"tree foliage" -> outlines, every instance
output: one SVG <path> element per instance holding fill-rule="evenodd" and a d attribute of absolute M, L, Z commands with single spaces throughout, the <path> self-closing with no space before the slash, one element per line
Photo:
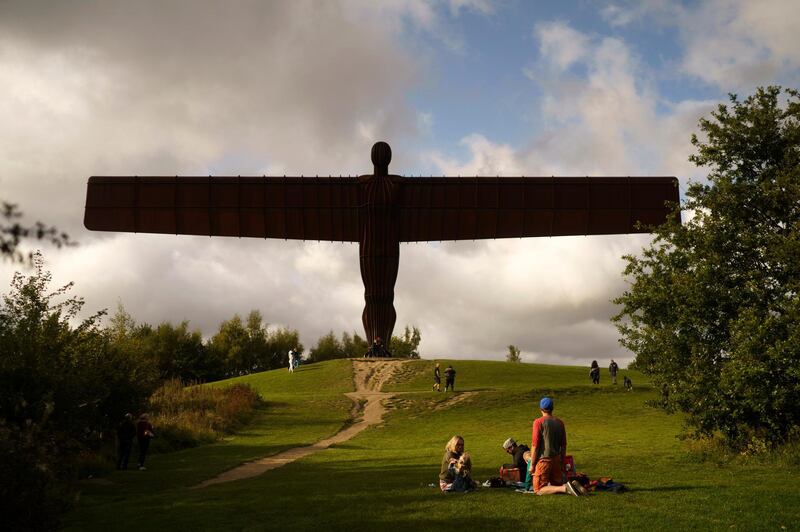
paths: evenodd
<path fill-rule="evenodd" d="M 238 314 L 221 324 L 219 330 L 212 338 L 208 345 L 212 355 L 221 359 L 228 376 L 240 375 L 282 367 L 288 365 L 288 351 L 296 347 L 302 354 L 303 348 L 299 340 L 299 333 L 295 330 L 285 328 L 269 329 L 260 312 L 252 309 L 244 322 Z"/>
<path fill-rule="evenodd" d="M 309 360 L 313 362 L 335 359 L 363 356 L 370 347 L 365 339 L 356 333 L 350 334 L 344 331 L 339 340 L 332 330 L 327 334 L 322 336 L 310 351 Z M 419 328 L 406 326 L 402 336 L 393 335 L 390 347 L 392 357 L 419 359 L 419 344 L 421 340 L 421 334 Z"/>
<path fill-rule="evenodd" d="M 329 333 L 319 338 L 316 346 L 311 348 L 309 358 L 310 362 L 317 362 L 341 358 L 345 358 L 352 355 L 344 350 L 343 344 L 336 336 L 332 330 Z"/>
<path fill-rule="evenodd" d="M 402 336 L 393 335 L 390 346 L 392 357 L 403 358 L 420 359 L 419 346 L 421 339 L 421 332 L 416 326 L 410 327 L 406 325 Z"/>
<path fill-rule="evenodd" d="M 77 317 L 83 305 L 82 299 L 68 296 L 72 283 L 50 292 L 51 275 L 45 271 L 41 255 L 35 253 L 32 258 L 33 273 L 27 276 L 19 273 L 14 275 L 9 293 L 3 296 L 0 308 L 0 472 L 4 481 L 0 484 L 0 513 L 10 520 L 7 524 L 13 529 L 52 529 L 66 505 L 69 481 L 74 478 L 77 459 L 81 452 L 99 447 L 105 434 L 121 413 L 137 408 L 145 402 L 152 389 L 142 376 L 147 374 L 146 364 L 113 346 L 107 333 L 98 326 L 102 312 L 80 321 Z"/>
<path fill-rule="evenodd" d="M 507 348 L 508 350 L 506 358 L 506 361 L 509 362 L 517 363 L 521 362 L 520 350 L 516 345 L 510 344 Z"/>
<path fill-rule="evenodd" d="M 800 195 L 800 97 L 797 91 L 770 87 L 761 89 L 743 101 L 731 94 L 729 105 L 722 105 L 698 123 L 703 136 L 691 136 L 696 152 L 689 160 L 708 169 L 708 183 L 691 183 L 682 209 L 690 217 L 683 225 L 671 221 L 657 229 L 655 241 L 639 256 L 627 256 L 626 276 L 631 280 L 630 288 L 614 301 L 623 307 L 615 318 L 623 344 L 636 355 L 635 366 L 652 377 L 664 396 L 659 404 L 667 410 L 685 412 L 693 435 L 710 435 L 719 432 L 732 447 L 775 445 L 785 441 L 800 421 Z"/>
<path fill-rule="evenodd" d="M 0 202 L 0 255 L 5 259 L 9 259 L 15 262 L 22 262 L 26 260 L 33 263 L 34 251 L 24 255 L 19 249 L 21 242 L 26 239 L 34 239 L 48 242 L 57 247 L 75 245 L 66 233 L 59 231 L 56 227 L 37 222 L 32 225 L 25 225 L 21 222 L 22 214 L 15 203 Z"/>

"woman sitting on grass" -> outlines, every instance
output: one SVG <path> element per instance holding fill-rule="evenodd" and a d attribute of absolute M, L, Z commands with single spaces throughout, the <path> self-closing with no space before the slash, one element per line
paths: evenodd
<path fill-rule="evenodd" d="M 471 477 L 471 459 L 469 454 L 464 452 L 464 440 L 460 435 L 455 435 L 448 442 L 446 446 L 439 477 L 439 482 L 440 488 L 443 492 L 464 491 L 468 491 L 475 488 L 476 484 Z"/>

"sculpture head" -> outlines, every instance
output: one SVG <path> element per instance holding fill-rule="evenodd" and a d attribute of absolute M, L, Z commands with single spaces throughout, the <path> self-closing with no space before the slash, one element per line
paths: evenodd
<path fill-rule="evenodd" d="M 371 157 L 374 167 L 374 175 L 379 176 L 384 176 L 388 175 L 388 166 L 391 161 L 392 155 L 391 149 L 387 142 L 379 141 L 374 144 L 371 151 Z"/>

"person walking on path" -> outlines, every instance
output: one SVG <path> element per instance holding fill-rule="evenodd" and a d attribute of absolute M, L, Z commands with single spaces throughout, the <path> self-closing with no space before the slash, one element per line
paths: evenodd
<path fill-rule="evenodd" d="M 117 470 L 126 470 L 128 467 L 129 458 L 132 450 L 133 440 L 136 435 L 136 427 L 134 423 L 132 414 L 126 413 L 121 423 L 118 425 L 116 430 L 118 443 L 118 451 Z"/>
<path fill-rule="evenodd" d="M 441 390 L 441 383 L 440 364 L 437 362 L 434 369 L 434 381 L 433 390 L 440 392 Z"/>
<path fill-rule="evenodd" d="M 617 376 L 618 370 L 619 368 L 617 363 L 612 359 L 609 368 L 610 375 L 612 379 L 612 384 L 615 385 L 617 384 Z"/>
<path fill-rule="evenodd" d="M 585 488 L 576 481 L 562 483 L 566 473 L 563 469 L 567 446 L 567 438 L 566 431 L 563 421 L 552 415 L 554 404 L 552 399 L 548 397 L 543 397 L 539 404 L 541 416 L 534 421 L 532 429 L 532 446 L 531 459 L 525 484 L 530 485 L 532 478 L 532 489 L 538 495 L 546 495 L 563 493 L 575 496 L 581 496 L 586 494 Z"/>
<path fill-rule="evenodd" d="M 295 353 L 294 349 L 290 349 L 288 355 L 288 369 L 290 373 L 293 373 L 295 368 Z"/>
<path fill-rule="evenodd" d="M 446 381 L 445 392 L 449 389 L 454 392 L 454 383 L 456 372 L 452 366 L 453 365 L 448 365 L 444 372 Z"/>
<path fill-rule="evenodd" d="M 155 435 L 147 414 L 143 413 L 139 418 L 136 427 L 136 434 L 138 443 L 139 453 L 138 466 L 139 470 L 146 470 L 144 464 L 151 440 Z"/>
<path fill-rule="evenodd" d="M 594 360 L 591 365 L 590 372 L 590 376 L 593 384 L 600 384 L 600 372 L 598 364 L 596 360 Z"/>

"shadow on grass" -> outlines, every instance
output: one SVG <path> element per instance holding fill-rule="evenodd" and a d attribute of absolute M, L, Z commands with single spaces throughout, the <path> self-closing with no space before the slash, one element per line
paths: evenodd
<path fill-rule="evenodd" d="M 312 364 L 308 365 L 302 365 L 295 369 L 295 372 L 301 373 L 299 372 L 316 371 L 320 369 L 320 367 L 319 366 Z"/>
<path fill-rule="evenodd" d="M 633 486 L 629 483 L 625 483 L 625 485 L 628 489 L 629 492 L 669 492 L 688 491 L 700 489 L 696 486 L 665 486 L 645 487 L 641 487 L 641 488 Z M 603 492 L 597 492 L 600 493 L 605 493 Z"/>

